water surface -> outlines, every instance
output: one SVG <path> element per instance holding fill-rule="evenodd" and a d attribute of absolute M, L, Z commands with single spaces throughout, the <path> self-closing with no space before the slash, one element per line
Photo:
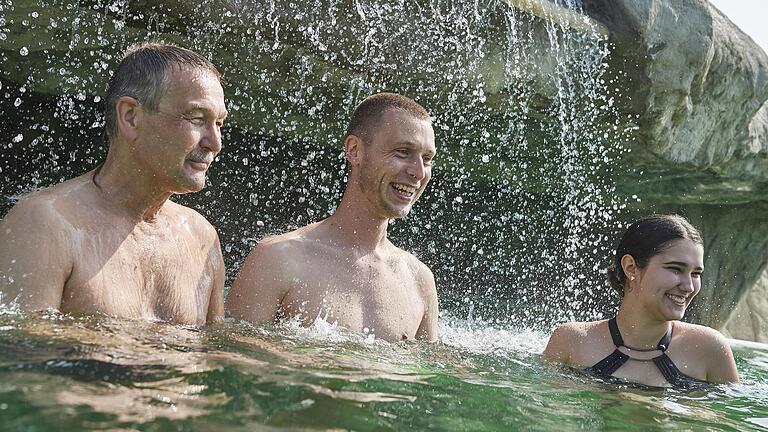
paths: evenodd
<path fill-rule="evenodd" d="M 443 316 L 440 323 L 440 344 L 410 342 L 390 343 L 365 336 L 343 332 L 322 321 L 307 330 L 293 325 L 256 327 L 227 321 L 204 329 L 94 317 L 74 317 L 51 314 L 28 316 L 5 311 L 0 318 L 0 430 L 5 431 L 78 431 L 82 430 L 137 431 L 372 430 L 763 430 L 768 426 L 768 346 L 734 344 L 742 384 L 689 393 L 631 388 L 608 384 L 541 361 L 540 356 L 548 335 L 534 331 Z"/>

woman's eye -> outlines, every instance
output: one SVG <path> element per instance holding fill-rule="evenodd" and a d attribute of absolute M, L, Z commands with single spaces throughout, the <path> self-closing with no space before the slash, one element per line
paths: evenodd
<path fill-rule="evenodd" d="M 669 270 L 676 274 L 678 274 L 682 271 L 678 268 L 668 268 L 668 270 Z"/>

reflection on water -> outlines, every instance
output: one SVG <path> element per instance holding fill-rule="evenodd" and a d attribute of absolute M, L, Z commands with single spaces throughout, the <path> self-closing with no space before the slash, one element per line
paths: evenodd
<path fill-rule="evenodd" d="M 446 316 L 441 319 L 441 343 L 431 345 L 415 342 L 388 343 L 363 335 L 344 333 L 322 322 L 305 329 L 291 323 L 277 327 L 257 327 L 228 321 L 204 329 L 104 318 L 63 316 L 45 313 L 29 316 L 6 312 L 0 315 L 0 422 L 3 430 L 203 430 L 238 431 L 257 427 L 374 430 L 495 430 L 505 428 L 533 430 L 680 430 L 758 430 L 768 422 L 768 346 L 733 344 L 744 383 L 691 393 L 642 390 L 601 383 L 583 375 L 540 361 L 539 355 L 546 342 L 546 334 Z"/>

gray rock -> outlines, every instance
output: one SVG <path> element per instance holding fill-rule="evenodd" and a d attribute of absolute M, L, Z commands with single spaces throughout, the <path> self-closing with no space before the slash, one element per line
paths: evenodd
<path fill-rule="evenodd" d="M 763 343 L 768 343 L 768 317 L 765 313 L 768 308 L 768 268 L 762 275 L 759 281 L 748 294 L 743 297 L 722 329 L 724 334 L 730 337 L 751 340 Z"/>
<path fill-rule="evenodd" d="M 736 316 L 728 320 L 732 310 L 739 301 L 764 309 L 766 304 L 751 301 L 764 286 L 757 282 L 768 261 L 768 220 L 766 203 L 768 191 L 768 55 L 706 0 L 585 0 L 585 11 L 609 28 L 611 41 L 615 45 L 611 57 L 612 72 L 626 82 L 620 106 L 628 116 L 636 116 L 639 129 L 635 141 L 628 143 L 631 151 L 623 160 L 634 171 L 620 179 L 620 190 L 642 197 L 645 210 L 673 209 L 689 216 L 703 230 L 707 247 L 705 282 L 699 298 L 691 311 L 691 320 L 718 328 L 727 322 L 733 336 L 754 339 L 766 339 L 764 325 L 758 333 L 740 332 L 743 327 L 735 324 Z M 752 313 L 764 314 L 768 311 L 752 309 Z"/>

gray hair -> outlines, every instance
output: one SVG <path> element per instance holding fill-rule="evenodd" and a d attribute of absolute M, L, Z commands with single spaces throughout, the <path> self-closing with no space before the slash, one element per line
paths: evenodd
<path fill-rule="evenodd" d="M 222 78 L 220 73 L 210 61 L 201 55 L 190 50 L 167 43 L 144 42 L 129 47 L 109 82 L 105 98 L 105 131 L 107 139 L 110 143 L 117 134 L 116 113 L 116 103 L 120 97 L 129 96 L 135 99 L 146 109 L 152 113 L 156 110 L 161 99 L 168 91 L 171 68 L 181 69 L 186 66 L 209 72 L 221 82 Z"/>

